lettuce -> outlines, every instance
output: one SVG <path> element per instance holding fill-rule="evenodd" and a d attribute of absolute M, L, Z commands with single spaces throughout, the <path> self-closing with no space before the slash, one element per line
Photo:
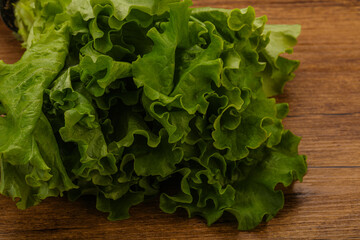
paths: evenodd
<path fill-rule="evenodd" d="M 237 218 L 239 230 L 253 229 L 264 219 L 269 222 L 284 205 L 284 197 L 281 190 L 275 190 L 278 183 L 288 187 L 293 181 L 302 179 L 306 172 L 306 157 L 297 153 L 300 138 L 283 128 L 282 120 L 288 114 L 288 104 L 278 103 L 271 96 L 280 94 L 286 82 L 292 79 L 299 62 L 287 59 L 280 54 L 291 53 L 300 32 L 299 25 L 266 25 L 267 17 L 256 17 L 253 8 L 239 9 L 190 8 L 192 1 L 164 0 L 93 0 L 89 1 L 21 0 L 15 5 L 16 25 L 27 49 L 22 59 L 12 65 L 0 62 L 0 193 L 13 198 L 21 209 L 36 205 L 46 198 L 66 194 L 71 201 L 83 195 L 96 196 L 96 208 L 109 214 L 110 221 L 129 218 L 129 208 L 153 196 L 160 196 L 160 208 L 167 213 L 173 213 L 179 208 L 185 208 L 190 216 L 203 216 L 209 225 L 217 221 L 226 210 Z"/>

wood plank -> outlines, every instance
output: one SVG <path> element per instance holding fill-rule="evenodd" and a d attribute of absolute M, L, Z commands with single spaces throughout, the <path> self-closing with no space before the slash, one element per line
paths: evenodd
<path fill-rule="evenodd" d="M 360 113 L 356 113 L 352 114 L 339 115 L 325 114 L 305 114 L 301 116 L 295 115 L 291 115 L 287 118 L 284 121 L 285 128 L 289 129 L 296 134 L 302 136 L 302 140 L 299 147 L 299 153 L 307 155 L 309 166 L 313 167 L 324 166 L 356 166 L 360 167 L 360 142 L 359 138 L 360 134 Z"/>

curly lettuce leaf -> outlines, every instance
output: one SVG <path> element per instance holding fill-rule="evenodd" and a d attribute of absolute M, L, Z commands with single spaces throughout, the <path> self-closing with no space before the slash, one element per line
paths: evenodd
<path fill-rule="evenodd" d="M 258 225 L 265 216 L 267 221 L 274 217 L 277 212 L 283 207 L 284 201 L 282 190 L 274 190 L 276 185 L 280 183 L 288 187 L 293 181 L 298 179 L 302 182 L 302 178 L 306 171 L 306 164 L 305 157 L 297 154 L 297 149 L 300 138 L 296 137 L 291 132 L 287 131 L 282 134 L 282 141 L 277 145 L 271 148 L 267 149 L 260 148 L 261 153 L 252 154 L 251 158 L 260 158 L 255 165 L 249 165 L 243 163 L 237 166 L 242 172 L 233 171 L 228 178 L 231 181 L 221 183 L 216 175 L 211 170 L 210 161 L 206 162 L 202 161 L 202 167 L 190 169 L 186 168 L 179 171 L 182 176 L 180 184 L 180 191 L 175 195 L 162 194 L 160 200 L 160 207 L 164 212 L 171 213 L 175 212 L 178 207 L 186 209 L 190 217 L 195 215 L 199 215 L 207 219 L 209 225 L 216 221 L 226 211 L 232 214 L 238 219 L 238 230 L 247 230 L 252 229 Z"/>
<path fill-rule="evenodd" d="M 56 110 L 60 111 L 64 118 L 64 125 L 59 129 L 59 133 L 63 141 L 77 143 L 79 153 L 81 157 L 79 161 L 73 165 L 72 171 L 75 175 L 90 180 L 99 185 L 107 185 L 112 179 L 110 175 L 117 172 L 116 161 L 115 157 L 109 152 L 101 127 L 97 119 L 96 112 L 92 104 L 82 93 L 82 87 L 73 89 L 71 80 L 77 78 L 79 74 L 76 74 L 75 69 L 70 69 L 54 81 L 55 82 L 49 92 L 50 100 L 52 100 Z M 74 85 L 79 86 L 75 81 Z"/>
<path fill-rule="evenodd" d="M 154 43 L 154 45 L 151 52 L 138 59 L 137 61 L 133 63 L 133 67 L 134 81 L 139 88 L 143 86 L 145 94 L 152 100 L 159 99 L 161 94 L 168 96 L 174 88 L 174 82 L 173 82 L 175 67 L 175 55 L 177 47 L 186 47 L 189 41 L 188 36 L 188 20 L 190 16 L 189 7 L 191 1 L 184 1 L 186 2 L 171 4 L 170 7 L 170 17 L 169 22 L 161 25 L 163 33 L 161 33 L 155 28 L 150 29 L 147 35 Z M 144 66 L 148 66 L 145 69 Z"/>
<path fill-rule="evenodd" d="M 298 36 L 299 36 L 301 29 L 301 25 L 266 25 L 264 31 L 265 34 L 269 34 L 270 39 L 269 43 L 266 47 L 261 53 L 267 63 L 267 68 L 260 74 L 263 78 L 263 87 L 264 91 L 267 96 L 272 96 L 277 95 L 283 93 L 283 89 L 286 82 L 292 80 L 295 76 L 293 72 L 299 67 L 300 62 L 296 60 L 289 60 L 279 55 L 286 53 L 291 54 L 293 51 L 293 47 L 296 45 Z"/>
<path fill-rule="evenodd" d="M 234 184 L 234 186 L 237 190 L 235 198 L 234 205 L 225 210 L 231 213 L 238 219 L 238 230 L 248 230 L 256 227 L 261 222 L 264 217 L 268 221 L 273 218 L 280 209 L 283 208 L 284 200 L 283 192 L 280 190 L 275 190 L 276 185 L 280 183 L 286 187 L 290 185 L 294 180 L 298 180 L 302 181 L 302 178 L 306 172 L 306 157 L 297 154 L 297 149 L 300 139 L 287 130 L 283 135 L 280 143 L 269 150 L 263 161 L 249 173 L 247 179 Z"/>

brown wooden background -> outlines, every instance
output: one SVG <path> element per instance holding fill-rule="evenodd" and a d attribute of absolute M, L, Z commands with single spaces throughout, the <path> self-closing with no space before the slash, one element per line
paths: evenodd
<path fill-rule="evenodd" d="M 258 16 L 266 14 L 272 24 L 302 24 L 302 33 L 292 58 L 301 59 L 301 65 L 294 80 L 288 84 L 283 95 L 277 99 L 282 102 L 290 102 L 290 114 L 284 123 L 287 128 L 291 129 L 294 133 L 303 137 L 299 152 L 308 156 L 309 169 L 303 183 L 296 183 L 286 191 L 286 201 L 284 209 L 269 223 L 261 225 L 251 232 L 237 232 L 234 219 L 226 217 L 209 228 L 201 218 L 187 219 L 183 211 L 170 215 L 160 212 L 156 202 L 142 204 L 130 210 L 132 216 L 129 220 L 110 222 L 106 220 L 106 215 L 98 212 L 95 208 L 93 202 L 84 200 L 72 203 L 64 199 L 47 199 L 40 205 L 24 211 L 17 210 L 11 199 L 0 196 L 0 239 L 257 239 L 261 238 L 280 239 L 294 238 L 301 239 L 360 239 L 360 0 L 198 0 L 194 0 L 196 6 L 207 6 L 229 8 L 242 8 L 250 5 L 254 6 Z M 0 27 L 0 59 L 11 64 L 21 57 L 22 51 L 19 44 L 1 22 Z"/>

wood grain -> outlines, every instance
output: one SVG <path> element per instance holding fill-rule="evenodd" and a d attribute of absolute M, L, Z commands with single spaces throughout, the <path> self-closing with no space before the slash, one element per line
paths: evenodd
<path fill-rule="evenodd" d="M 259 239 L 263 238 L 276 239 L 360 239 L 360 48 L 360 0 L 354 0 L 220 0 L 194 0 L 196 6 L 207 6 L 227 8 L 242 8 L 250 5 L 254 6 L 258 16 L 266 14 L 271 24 L 302 24 L 302 33 L 292 58 L 301 59 L 301 65 L 294 80 L 288 84 L 283 95 L 278 97 L 278 101 L 290 103 L 290 115 L 283 123 L 296 134 L 303 137 L 300 147 L 300 152 L 308 156 L 309 170 L 302 183 L 296 183 L 285 191 L 285 206 L 273 220 L 266 224 L 262 224 L 253 231 L 245 232 L 237 232 L 235 220 L 228 215 L 209 228 L 201 218 L 187 219 L 185 213 L 180 211 L 172 215 L 165 214 L 158 209 L 156 200 L 142 204 L 131 209 L 131 219 L 111 223 L 106 220 L 106 215 L 98 212 L 95 208 L 93 199 L 82 199 L 76 202 L 69 202 L 65 199 L 55 198 L 45 200 L 41 205 L 23 211 L 17 210 L 11 199 L 0 196 L 0 239 Z M 19 59 L 23 51 L 14 36 L 0 23 L 0 58 L 7 63 L 12 63 Z"/>

